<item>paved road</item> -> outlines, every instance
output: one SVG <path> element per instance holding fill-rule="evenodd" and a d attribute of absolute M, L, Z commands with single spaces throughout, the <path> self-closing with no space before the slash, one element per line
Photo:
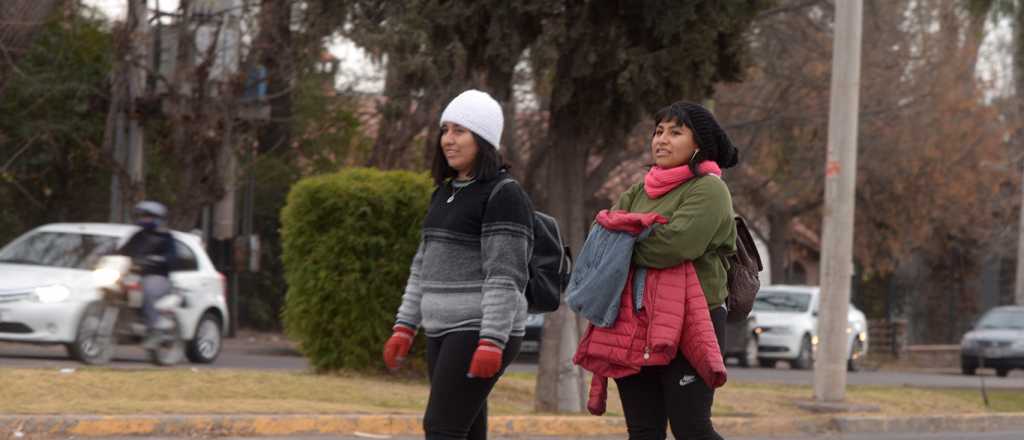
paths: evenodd
<path fill-rule="evenodd" d="M 226 339 L 222 354 L 213 365 L 201 366 L 185 363 L 178 368 L 198 367 L 203 368 L 231 368 L 304 371 L 308 368 L 308 363 L 287 342 L 273 336 L 259 335 Z M 964 376 L 953 370 L 937 370 L 929 373 L 915 372 L 867 371 L 848 374 L 848 383 L 852 385 L 873 385 L 957 388 L 978 388 L 981 378 Z M 0 367 L 41 368 L 75 368 L 81 365 L 69 359 L 62 346 L 40 346 L 0 343 Z M 730 381 L 793 384 L 812 384 L 813 372 L 808 370 L 745 368 L 729 365 Z M 112 368 L 156 368 L 147 363 L 145 353 L 136 346 L 119 346 Z M 1008 378 L 998 378 L 983 370 L 985 383 L 989 388 L 1012 389 L 1024 389 L 1024 370 L 1014 370 Z M 536 371 L 536 355 L 524 355 L 511 367 L 511 371 Z"/>
<path fill-rule="evenodd" d="M 1019 440 L 1024 439 L 1024 431 L 1016 431 L 1014 432 L 977 433 L 946 433 L 849 435 L 828 434 L 811 437 L 730 437 L 730 440 L 808 440 L 812 439 L 821 440 L 967 440 Z M 224 438 L 220 440 L 324 440 L 328 438 L 344 440 L 359 440 L 376 439 L 399 440 L 419 440 L 419 438 L 407 437 L 365 436 L 339 437 L 309 436 L 295 436 L 291 437 Z M 532 437 L 494 438 L 494 440 L 612 440 L 621 440 L 622 436 L 615 437 Z M 132 437 L 130 438 L 97 438 L 97 440 L 137 440 L 145 437 Z M 180 440 L 173 438 L 160 438 L 160 440 Z"/>
<path fill-rule="evenodd" d="M 224 349 L 213 365 L 197 365 L 186 362 L 177 366 L 181 368 L 214 368 L 280 370 L 302 371 L 308 369 L 308 362 L 286 342 L 272 336 L 261 335 L 253 337 L 228 338 L 224 340 Z M 0 367 L 23 368 L 72 368 L 81 367 L 80 363 L 69 359 L 64 346 L 40 346 L 21 344 L 0 343 Z M 122 345 L 117 348 L 114 360 L 109 366 L 115 368 L 158 368 L 148 363 L 145 352 L 137 346 Z"/>

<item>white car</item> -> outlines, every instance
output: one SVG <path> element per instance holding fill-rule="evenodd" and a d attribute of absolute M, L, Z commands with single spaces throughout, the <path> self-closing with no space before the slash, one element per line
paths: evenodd
<path fill-rule="evenodd" d="M 22 235 L 0 249 L 0 341 L 42 344 L 64 344 L 71 356 L 84 352 L 87 342 L 79 339 L 77 330 L 84 311 L 88 304 L 100 298 L 91 272 L 100 256 L 114 252 L 140 228 L 134 225 L 90 223 L 64 223 L 41 226 Z M 176 245 L 177 260 L 171 274 L 172 285 L 185 295 L 188 306 L 178 313 L 188 358 L 195 363 L 211 363 L 220 354 L 222 335 L 229 322 L 225 298 L 226 280 L 214 267 L 204 250 L 199 236 L 172 230 Z"/>
<path fill-rule="evenodd" d="M 812 367 L 818 339 L 818 315 L 820 299 L 820 288 L 816 286 L 800 286 L 772 285 L 762 287 L 757 295 L 752 313 L 756 317 L 757 327 L 755 331 L 758 335 L 758 362 L 763 367 L 774 367 L 779 360 L 788 361 L 793 369 L 806 369 Z M 859 370 L 859 361 L 868 351 L 868 330 L 865 315 L 850 303 L 846 330 L 847 336 L 848 370 L 853 371 Z"/>

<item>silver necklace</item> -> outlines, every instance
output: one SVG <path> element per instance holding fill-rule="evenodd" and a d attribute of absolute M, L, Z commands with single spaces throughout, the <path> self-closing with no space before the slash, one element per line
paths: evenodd
<path fill-rule="evenodd" d="M 473 183 L 475 183 L 475 179 L 469 182 L 465 185 L 455 189 L 455 190 L 451 196 L 446 200 L 446 203 L 449 204 L 453 202 L 457 194 L 465 188 L 469 186 Z M 454 183 L 453 186 L 454 188 Z"/>

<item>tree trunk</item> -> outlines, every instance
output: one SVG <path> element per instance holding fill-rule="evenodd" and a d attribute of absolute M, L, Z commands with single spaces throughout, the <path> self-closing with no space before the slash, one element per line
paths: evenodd
<path fill-rule="evenodd" d="M 787 253 L 790 241 L 792 217 L 785 213 L 774 212 L 768 215 L 769 230 L 768 243 L 769 256 L 772 282 L 778 284 L 791 283 L 791 273 L 787 269 L 788 257 Z"/>
<path fill-rule="evenodd" d="M 432 115 L 437 115 L 436 108 L 443 104 L 433 101 L 444 100 L 440 97 L 423 96 L 419 99 L 414 98 L 412 92 L 416 85 L 410 84 L 403 69 L 402 54 L 396 53 L 390 55 L 386 68 L 385 87 L 385 101 L 379 104 L 377 110 L 380 116 L 376 139 L 368 162 L 369 166 L 385 169 L 404 168 L 418 168 L 416 164 L 409 164 L 406 160 L 417 136 L 427 127 Z M 429 167 L 429 162 L 432 158 L 433 147 L 432 134 L 428 131 L 428 135 L 424 142 L 423 162 Z"/>
<path fill-rule="evenodd" d="M 258 134 L 260 152 L 281 151 L 289 148 L 291 137 L 290 126 L 292 118 L 292 96 L 293 80 L 295 76 L 295 61 L 293 57 L 294 48 L 292 44 L 292 0 L 263 0 L 261 4 L 261 30 L 258 36 L 258 48 L 261 52 L 261 61 L 267 72 L 267 92 L 270 108 L 270 121 L 262 127 Z"/>
<path fill-rule="evenodd" d="M 546 173 L 543 177 L 547 182 L 547 202 L 546 210 L 558 219 L 566 242 L 576 251 L 581 248 L 584 238 L 584 186 L 586 179 L 585 160 L 587 149 L 575 131 L 572 119 L 579 116 L 569 111 L 560 111 L 552 116 L 552 123 Z M 584 408 L 581 394 L 582 380 L 581 370 L 573 364 L 571 358 L 580 338 L 574 315 L 564 304 L 557 312 L 549 315 L 544 328 L 545 342 L 542 347 L 536 391 L 536 410 L 542 412 L 581 412 Z"/>

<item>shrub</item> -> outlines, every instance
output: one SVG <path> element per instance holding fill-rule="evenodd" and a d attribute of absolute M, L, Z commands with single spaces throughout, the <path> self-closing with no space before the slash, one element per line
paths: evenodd
<path fill-rule="evenodd" d="M 299 180 L 291 190 L 281 216 L 285 277 L 288 287 L 283 314 L 284 330 L 296 341 L 317 371 L 345 369 L 369 370 L 382 368 L 381 352 L 383 344 L 389 336 L 409 272 L 409 267 L 418 245 L 421 225 L 433 186 L 425 175 L 408 172 L 353 168 L 338 173 Z"/>

